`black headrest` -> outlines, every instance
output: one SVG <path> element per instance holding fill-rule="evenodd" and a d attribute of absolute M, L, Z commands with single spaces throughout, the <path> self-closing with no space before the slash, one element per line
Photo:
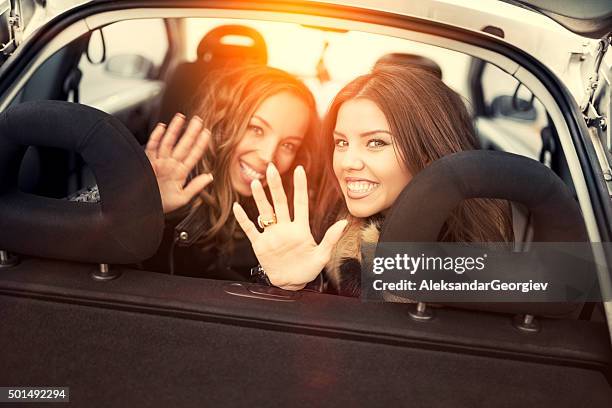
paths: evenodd
<path fill-rule="evenodd" d="M 57 101 L 35 101 L 17 105 L 0 114 L 0 249 L 22 254 L 86 262 L 105 263 L 131 263 L 138 262 L 153 255 L 161 242 L 164 223 L 160 194 L 152 168 L 141 147 L 121 122 L 105 113 L 87 106 Z M 83 203 L 26 194 L 18 190 L 18 174 L 24 153 L 28 146 L 43 146 L 61 148 L 78 153 L 93 172 L 99 187 L 101 199 L 100 203 Z"/>
<path fill-rule="evenodd" d="M 432 163 L 414 177 L 399 196 L 386 218 L 381 231 L 379 242 L 404 242 L 423 243 L 436 242 L 442 227 L 453 210 L 463 200 L 475 198 L 492 198 L 508 200 L 523 204 L 530 211 L 534 231 L 533 242 L 587 242 L 588 238 L 580 210 L 568 187 L 549 168 L 534 160 L 510 153 L 479 150 L 456 153 L 442 158 Z M 508 313 L 528 313 L 538 315 L 557 316 L 566 315 L 575 311 L 579 304 L 561 302 L 519 303 L 514 302 L 500 303 L 463 303 L 448 303 L 458 307 Z M 516 278 L 529 279 L 533 270 L 516 270 Z M 401 292 L 392 292 L 391 298 L 397 300 L 402 297 Z M 543 270 L 547 273 L 554 274 L 554 270 Z"/>
<path fill-rule="evenodd" d="M 159 112 L 159 121 L 168 123 L 176 112 L 189 112 L 196 103 L 200 102 L 194 100 L 194 91 L 201 87 L 208 76 L 212 72 L 234 66 L 247 64 L 260 65 L 267 64 L 268 55 L 265 41 L 259 32 L 252 28 L 239 25 L 223 25 L 213 29 L 204 36 L 197 47 L 197 61 L 180 63 L 169 78 L 166 85 Z M 250 45 L 238 45 L 226 42 L 228 36 L 237 36 L 245 38 L 251 41 Z"/>
<path fill-rule="evenodd" d="M 265 41 L 261 34 L 253 28 L 240 25 L 224 25 L 215 28 L 206 34 L 199 43 L 197 50 L 197 54 L 198 60 L 203 60 L 207 62 L 217 63 L 217 60 L 225 61 L 236 60 L 247 61 L 251 63 L 265 65 L 267 62 L 267 49 Z M 224 43 L 224 37 L 233 36 L 246 37 L 253 42 L 251 45 L 237 45 Z"/>
<path fill-rule="evenodd" d="M 446 156 L 434 162 L 415 176 L 400 195 L 390 212 L 381 232 L 381 241 L 396 242 L 435 242 L 442 227 L 453 209 L 463 200 L 474 198 L 492 198 L 503 199 L 520 203 L 527 207 L 533 219 L 534 242 L 583 242 L 588 240 L 580 209 L 569 189 L 549 168 L 534 160 L 511 153 L 479 150 L 461 152 Z M 411 225 L 408 230 L 401 225 Z"/>

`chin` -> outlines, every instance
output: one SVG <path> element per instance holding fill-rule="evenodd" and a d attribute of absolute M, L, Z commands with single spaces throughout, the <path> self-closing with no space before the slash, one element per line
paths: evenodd
<path fill-rule="evenodd" d="M 248 197 L 252 196 L 252 192 L 250 188 L 250 186 L 246 186 L 244 183 L 240 183 L 232 182 L 232 189 L 237 193 L 242 196 Z"/>
<path fill-rule="evenodd" d="M 360 218 L 366 218 L 374 215 L 381 211 L 382 207 L 380 197 L 375 195 L 367 197 L 360 199 L 350 199 L 345 190 L 343 193 L 346 205 L 349 212 L 352 216 Z"/>
<path fill-rule="evenodd" d="M 371 216 L 377 213 L 378 209 L 374 208 L 373 206 L 361 205 L 347 205 L 348 210 L 351 215 L 355 217 L 362 218 L 366 218 Z"/>

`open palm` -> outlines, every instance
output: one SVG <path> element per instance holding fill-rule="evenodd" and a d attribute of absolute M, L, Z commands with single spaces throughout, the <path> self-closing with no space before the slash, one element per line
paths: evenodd
<path fill-rule="evenodd" d="M 188 176 L 203 155 L 210 137 L 210 131 L 204 130 L 202 120 L 196 116 L 190 121 L 179 140 L 179 135 L 185 124 L 186 118 L 178 113 L 172 120 L 167 128 L 162 123 L 158 124 L 151 134 L 145 149 L 146 154 L 154 170 L 161 196 L 164 214 L 170 212 L 185 205 L 212 181 L 212 174 L 201 174 L 191 180 L 186 184 Z"/>
<path fill-rule="evenodd" d="M 272 197 L 274 207 L 268 202 L 261 183 L 257 180 L 252 181 L 251 188 L 262 220 L 270 219 L 276 216 L 277 222 L 260 232 L 250 220 L 240 205 L 235 202 L 233 210 L 238 223 L 245 232 L 261 265 L 272 284 L 287 290 L 299 290 L 317 277 L 329 260 L 333 249 L 347 223 L 346 219 L 338 221 L 328 229 L 321 243 L 317 245 L 310 230 L 309 221 L 307 182 L 304 169 L 299 165 L 294 172 L 294 219 L 291 221 L 286 195 L 283 188 L 280 176 L 274 165 L 270 164 L 267 170 L 266 178 Z"/>

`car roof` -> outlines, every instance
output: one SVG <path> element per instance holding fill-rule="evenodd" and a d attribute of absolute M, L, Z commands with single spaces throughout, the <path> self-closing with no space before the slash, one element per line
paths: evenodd
<path fill-rule="evenodd" d="M 367 19 L 367 13 L 383 12 L 430 21 L 435 24 L 444 24 L 483 34 L 483 29 L 486 35 L 495 35 L 503 41 L 516 47 L 535 58 L 550 69 L 565 83 L 573 89 L 578 89 L 577 80 L 567 69 L 568 58 L 573 55 L 592 54 L 597 50 L 598 41 L 572 32 L 544 15 L 506 1 L 490 0 L 469 1 L 461 0 L 420 0 L 416 1 L 394 0 L 325 0 L 313 1 L 307 0 L 297 1 L 269 0 L 264 3 L 266 8 L 274 10 L 276 2 L 280 12 L 289 5 L 293 8 L 300 5 L 316 4 L 320 8 L 324 9 L 327 5 L 341 9 L 349 7 L 355 11 L 364 10 L 363 17 Z M 46 22 L 76 7 L 93 3 L 100 5 L 107 3 L 115 7 L 122 2 L 110 0 L 48 0 Z M 161 7 L 190 7 L 190 0 L 184 0 L 178 4 L 161 0 L 149 3 L 152 7 L 157 4 Z M 193 6 L 206 7 L 207 2 L 193 0 Z M 133 2 L 126 2 L 126 7 L 135 6 Z M 246 1 L 243 7 L 248 8 L 251 3 Z M 587 0 L 587 5 L 591 2 L 600 0 Z M 224 8 L 214 2 L 215 7 Z"/>
<path fill-rule="evenodd" d="M 446 24 L 472 31 L 482 32 L 484 28 L 488 26 L 500 29 L 505 41 L 533 55 L 538 55 L 539 59 L 554 70 L 565 67 L 568 53 L 583 53 L 586 46 L 597 43 L 585 35 L 589 31 L 583 28 L 582 32 L 577 34 L 571 31 L 572 27 L 591 24 L 601 16 L 603 22 L 609 22 L 612 15 L 612 2 L 601 0 L 585 0 L 580 7 L 573 6 L 568 15 L 575 16 L 576 23 L 571 23 L 572 17 L 558 18 L 559 24 L 551 19 L 563 11 L 561 5 L 570 2 L 562 1 L 556 7 L 548 6 L 552 1 L 477 0 L 420 0 L 416 1 L 394 0 L 303 0 L 290 2 L 291 4 L 308 3 L 325 4 L 385 12 L 428 20 Z M 79 5 L 90 3 L 118 3 L 112 0 L 47 0 L 47 21 L 56 16 Z M 288 1 L 272 0 L 265 3 L 273 9 L 275 2 L 287 5 Z M 206 2 L 193 0 L 200 6 L 206 6 Z M 592 6 L 594 11 L 579 11 L 583 8 L 591 10 Z M 180 2 L 179 8 L 189 2 Z M 601 28 L 594 33 L 600 33 Z M 159 2 L 160 6 L 165 3 Z"/>
<path fill-rule="evenodd" d="M 592 38 L 601 38 L 612 30 L 612 2 L 609 0 L 584 0 L 580 1 L 570 0 L 502 0 L 537 12 L 547 16 L 571 31 L 578 34 Z"/>
<path fill-rule="evenodd" d="M 537 13 L 555 21 L 568 30 L 585 37 L 600 38 L 607 33 L 612 25 L 612 3 L 608 0 L 583 0 L 579 2 L 572 0 L 420 0 L 416 1 L 392 0 L 301 0 L 292 3 L 311 2 L 344 5 L 372 10 L 391 12 L 396 14 L 409 15 L 432 19 L 457 26 L 465 26 L 456 18 L 452 18 L 453 14 L 443 14 L 444 8 L 481 9 L 489 14 L 502 16 L 507 14 L 509 10 L 516 9 L 517 13 L 510 13 L 522 18 L 505 20 L 507 24 L 516 24 L 521 25 L 524 17 L 530 14 Z M 99 3 L 110 2 L 114 0 L 46 0 L 47 16 L 51 18 L 81 4 L 93 2 Z M 505 7 L 499 3 L 506 3 Z"/>

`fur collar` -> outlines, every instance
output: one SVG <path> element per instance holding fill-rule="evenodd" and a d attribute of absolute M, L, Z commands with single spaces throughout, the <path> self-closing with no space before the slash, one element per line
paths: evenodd
<path fill-rule="evenodd" d="M 365 219 L 361 218 L 352 218 L 344 233 L 336 245 L 331 258 L 326 267 L 327 277 L 330 285 L 335 288 L 342 287 L 342 281 L 355 279 L 360 280 L 360 269 L 364 255 L 369 258 L 369 255 L 373 255 L 373 251 L 377 243 L 379 238 L 382 221 L 379 217 L 372 217 Z M 351 270 L 349 274 L 358 274 L 359 276 L 347 276 L 346 269 L 342 267 L 349 261 L 353 262 L 359 266 L 359 271 Z"/>

